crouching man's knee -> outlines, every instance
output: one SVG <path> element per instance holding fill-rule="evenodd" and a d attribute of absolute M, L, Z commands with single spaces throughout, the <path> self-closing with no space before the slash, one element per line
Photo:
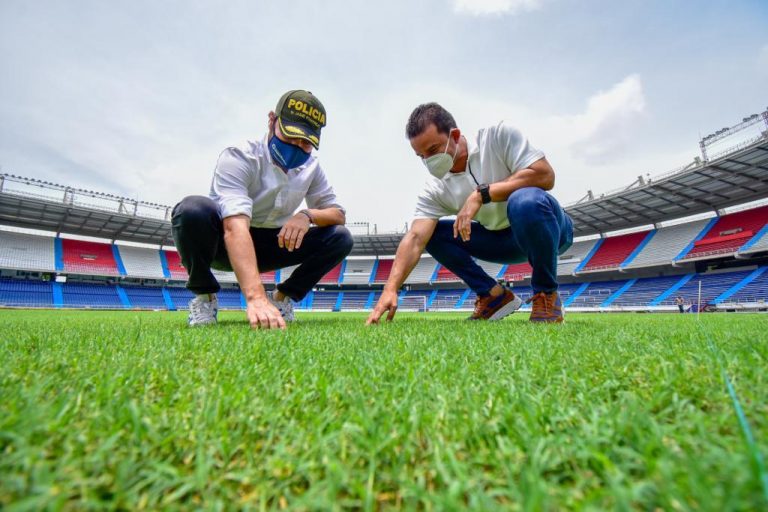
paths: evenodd
<path fill-rule="evenodd" d="M 343 257 L 345 257 L 351 253 L 354 243 L 353 237 L 348 228 L 341 225 L 332 226 L 332 232 L 329 238 L 329 245 Z"/>
<path fill-rule="evenodd" d="M 172 223 L 177 226 L 183 224 L 187 226 L 191 224 L 198 225 L 200 223 L 208 223 L 213 219 L 219 219 L 218 207 L 216 203 L 208 197 L 204 196 L 188 196 L 183 199 L 173 208 L 172 215 Z"/>
<path fill-rule="evenodd" d="M 524 219 L 529 217 L 532 212 L 538 213 L 549 208 L 546 192 L 540 188 L 536 187 L 527 187 L 516 190 L 512 193 L 508 199 L 507 204 L 507 211 L 510 219 Z"/>

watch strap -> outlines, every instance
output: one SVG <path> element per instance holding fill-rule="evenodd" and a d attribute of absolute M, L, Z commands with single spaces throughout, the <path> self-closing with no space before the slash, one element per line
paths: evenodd
<path fill-rule="evenodd" d="M 492 200 L 490 194 L 490 186 L 487 184 L 480 184 L 476 190 L 480 193 L 483 204 L 489 204 Z"/>
<path fill-rule="evenodd" d="M 303 209 L 298 212 L 306 216 L 309 220 L 310 224 L 314 224 L 314 220 L 312 216 L 308 210 L 307 209 Z"/>

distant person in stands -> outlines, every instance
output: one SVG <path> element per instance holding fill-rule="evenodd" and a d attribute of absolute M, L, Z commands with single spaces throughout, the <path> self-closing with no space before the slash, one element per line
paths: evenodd
<path fill-rule="evenodd" d="M 675 300 L 676 305 L 678 306 L 679 312 L 680 313 L 684 313 L 685 311 L 685 301 L 682 296 L 677 296 Z"/>
<path fill-rule="evenodd" d="M 422 161 L 431 176 L 416 203 L 415 216 L 410 229 L 400 243 L 389 279 L 367 323 L 378 323 L 384 312 L 391 321 L 397 309 L 398 291 L 425 249 L 441 264 L 458 276 L 478 295 L 470 320 L 499 320 L 519 309 L 523 302 L 508 287 L 499 284 L 476 263 L 475 259 L 499 263 L 517 263 L 528 261 L 533 269 L 531 284 L 533 288 L 531 322 L 560 323 L 564 317 L 556 276 L 558 256 L 571 246 L 573 237 L 572 221 L 553 196 L 546 192 L 554 187 L 555 174 L 543 152 L 533 147 L 520 131 L 504 122 L 479 130 L 476 137 L 463 135 L 452 115 L 436 102 L 419 105 L 412 113 L 406 125 L 406 135 L 415 153 Z M 444 218 L 456 214 L 455 220 Z"/>
<path fill-rule="evenodd" d="M 229 147 L 221 153 L 216 164 L 209 196 L 188 196 L 174 207 L 172 218 L 173 236 L 183 264 L 189 273 L 187 288 L 197 295 L 189 304 L 189 326 L 216 324 L 218 307 L 216 293 L 220 287 L 210 268 L 234 272 L 246 301 L 246 316 L 252 328 L 283 328 L 294 319 L 292 301 L 300 301 L 324 275 L 344 259 L 352 249 L 353 239 L 345 224 L 345 210 L 341 206 L 319 163 L 316 151 L 319 147 L 321 130 L 326 124 L 326 112 L 320 101 L 310 91 L 292 90 L 281 97 L 274 112 L 268 114 L 268 133 L 261 141 L 249 141 L 244 148 Z M 289 278 L 268 293 L 262 284 L 260 273 L 299 264 Z M 296 211 L 305 199 L 308 208 Z"/>

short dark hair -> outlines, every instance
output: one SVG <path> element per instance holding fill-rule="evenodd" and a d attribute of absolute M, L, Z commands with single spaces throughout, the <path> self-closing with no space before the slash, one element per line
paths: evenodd
<path fill-rule="evenodd" d="M 457 127 L 456 121 L 450 113 L 440 105 L 434 102 L 430 102 L 418 106 L 414 109 L 409 118 L 406 127 L 406 135 L 409 140 L 417 136 L 426 130 L 430 124 L 434 124 L 438 132 L 448 134 L 450 130 Z"/>

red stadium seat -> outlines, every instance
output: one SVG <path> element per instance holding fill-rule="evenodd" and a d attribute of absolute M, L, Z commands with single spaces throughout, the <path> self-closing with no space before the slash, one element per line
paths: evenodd
<path fill-rule="evenodd" d="M 110 244 L 66 239 L 62 239 L 64 271 L 73 273 L 114 276 L 120 275 Z"/>
<path fill-rule="evenodd" d="M 582 271 L 588 271 L 618 268 L 646 237 L 650 231 L 645 231 L 623 235 L 615 236 L 606 238 L 595 254 L 590 259 Z"/>
<path fill-rule="evenodd" d="M 270 271 L 268 272 L 260 272 L 260 278 L 263 283 L 275 283 L 275 279 L 276 271 Z"/>
<path fill-rule="evenodd" d="M 318 284 L 338 284 L 341 270 L 341 263 L 332 268 L 326 275 L 321 278 Z"/>
<path fill-rule="evenodd" d="M 528 262 L 522 263 L 509 265 L 505 271 L 503 276 L 505 280 L 512 281 L 521 281 L 528 278 L 532 276 L 532 268 Z"/>
<path fill-rule="evenodd" d="M 461 281 L 461 279 L 448 269 L 441 265 L 439 265 L 438 270 L 436 277 L 436 281 Z"/>
<path fill-rule="evenodd" d="M 758 208 L 752 209 L 722 216 L 701 240 L 695 242 L 694 246 L 683 259 L 696 258 L 721 254 L 728 254 L 736 252 L 742 246 L 768 222 L 768 205 Z"/>
<path fill-rule="evenodd" d="M 168 265 L 168 269 L 173 280 L 181 280 L 185 281 L 188 280 L 188 274 L 186 270 L 183 266 L 181 262 L 180 257 L 178 253 L 174 251 L 164 251 L 166 259 Z"/>
<path fill-rule="evenodd" d="M 379 259 L 374 279 L 374 283 L 385 283 L 389 277 L 392 267 L 394 260 L 390 259 Z"/>

